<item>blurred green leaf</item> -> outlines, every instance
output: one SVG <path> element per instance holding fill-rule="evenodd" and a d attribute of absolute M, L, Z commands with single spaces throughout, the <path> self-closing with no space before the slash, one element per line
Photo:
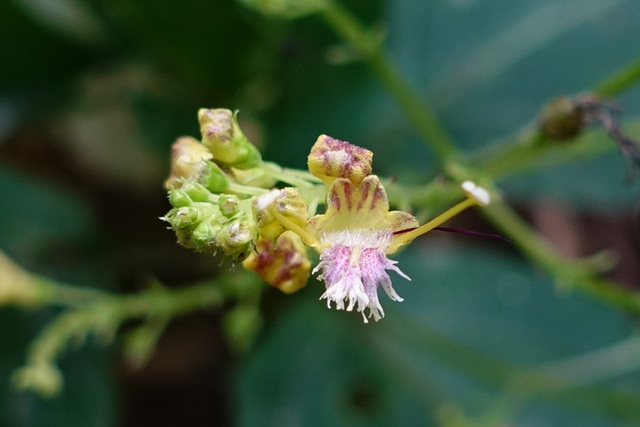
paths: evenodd
<path fill-rule="evenodd" d="M 522 408 L 504 387 L 516 369 L 529 368 L 596 349 L 626 338 L 633 330 L 633 323 L 618 313 L 577 295 L 555 295 L 549 279 L 534 274 L 528 265 L 507 254 L 482 248 L 456 248 L 433 241 L 421 250 L 415 249 L 401 254 L 399 267 L 413 279 L 411 283 L 395 280 L 395 288 L 406 301 L 394 304 L 381 295 L 387 317 L 378 323 L 362 325 L 358 313 L 327 311 L 322 302 L 305 301 L 305 297 L 317 297 L 322 291 L 317 284 L 289 303 L 294 306 L 280 318 L 240 374 L 237 413 L 245 426 L 262 419 L 267 426 L 290 420 L 294 422 L 340 425 L 350 423 L 348 407 L 327 399 L 344 399 L 345 389 L 355 374 L 384 379 L 374 390 L 380 401 L 375 407 L 385 409 L 375 418 L 389 422 L 405 416 L 415 424 L 423 425 L 435 417 L 449 397 L 473 414 L 488 410 L 491 402 L 514 399 L 515 411 L 526 426 L 532 419 L 547 425 L 602 425 L 616 419 L 640 421 L 640 412 L 617 406 L 619 402 L 638 402 L 640 396 L 616 392 L 615 378 L 611 378 L 606 387 L 569 391 L 556 403 L 532 401 Z M 636 384 L 640 378 L 635 370 L 627 372 L 626 382 L 632 376 Z M 402 399 L 403 405 L 396 405 L 393 397 Z"/>
<path fill-rule="evenodd" d="M 61 365 L 65 380 L 65 390 L 61 395 L 48 399 L 44 399 L 32 393 L 17 391 L 9 380 L 13 372 L 23 364 L 28 343 L 43 324 L 43 317 L 39 318 L 32 313 L 3 309 L 0 313 L 0 334 L 3 350 L 0 356 L 0 375 L 3 385 L 0 389 L 0 425 L 15 427 L 79 426 L 104 427 L 115 425 L 116 415 L 112 392 L 112 379 L 109 372 L 110 368 L 104 353 L 89 345 L 71 351 L 62 360 Z"/>

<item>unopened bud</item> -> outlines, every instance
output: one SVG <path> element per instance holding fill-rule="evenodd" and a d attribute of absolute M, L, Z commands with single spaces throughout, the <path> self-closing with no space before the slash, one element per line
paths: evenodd
<path fill-rule="evenodd" d="M 204 221 L 197 225 L 194 229 L 192 233 L 192 240 L 197 248 L 200 250 L 215 249 L 216 245 L 216 240 L 218 232 L 220 231 L 222 227 L 214 221 Z"/>
<path fill-rule="evenodd" d="M 372 172 L 372 161 L 373 153 L 366 149 L 351 144 L 345 141 L 341 141 L 325 135 L 319 136 L 308 157 L 308 163 L 309 171 L 315 176 L 323 180 L 328 186 L 337 178 L 345 178 L 350 180 L 353 184 L 358 185 Z"/>
<path fill-rule="evenodd" d="M 181 137 L 172 145 L 171 152 L 171 162 L 170 175 L 167 179 L 164 184 L 165 189 L 169 190 L 173 188 L 180 188 L 180 179 L 189 177 L 194 166 L 200 161 L 210 159 L 213 157 L 204 145 L 192 137 Z"/>
<path fill-rule="evenodd" d="M 227 109 L 200 109 L 198 113 L 202 136 L 202 142 L 211 152 L 216 162 L 240 169 L 248 169 L 258 166 L 262 160 L 259 151 L 248 140 L 239 127 L 237 120 L 237 112 L 233 113 Z"/>
<path fill-rule="evenodd" d="M 174 208 L 186 207 L 191 205 L 192 201 L 188 194 L 184 190 L 180 189 L 173 189 L 169 191 L 169 200 L 171 204 Z"/>
<path fill-rule="evenodd" d="M 184 206 L 186 207 L 174 208 L 168 212 L 166 216 L 162 218 L 169 223 L 174 230 L 192 228 L 200 222 L 202 218 L 201 212 L 196 208 Z"/>
<path fill-rule="evenodd" d="M 218 165 L 210 161 L 204 161 L 198 163 L 194 168 L 191 175 L 191 179 L 202 185 L 208 190 L 214 193 L 219 193 L 225 190 L 229 185 L 229 180 L 226 174 L 222 171 Z"/>
<path fill-rule="evenodd" d="M 255 249 L 243 263 L 244 268 L 257 272 L 264 281 L 286 293 L 292 293 L 305 286 L 310 275 L 310 269 L 311 263 L 308 258 L 306 247 L 295 233 L 287 231 L 276 240 L 259 238 Z"/>
<path fill-rule="evenodd" d="M 31 306 L 36 305 L 41 302 L 44 296 L 43 292 L 38 289 L 33 276 L 12 261 L 0 251 L 0 306 L 4 305 Z"/>
<path fill-rule="evenodd" d="M 257 228 L 249 221 L 234 221 L 222 229 L 218 237 L 218 242 L 225 255 L 238 260 L 242 260 L 247 257 L 253 248 L 257 237 Z"/>
<path fill-rule="evenodd" d="M 298 225 L 304 227 L 308 219 L 308 213 L 306 203 L 296 188 L 287 187 L 281 190 L 275 190 L 262 196 L 254 198 L 252 202 L 252 208 L 255 220 L 261 236 L 267 239 L 275 238 L 284 232 L 285 228 L 269 211 L 268 206 L 273 205 L 277 211 Z"/>
<path fill-rule="evenodd" d="M 18 370 L 14 375 L 12 379 L 18 388 L 24 390 L 32 390 L 44 396 L 53 396 L 61 391 L 64 381 L 62 375 L 58 368 L 51 364 L 43 362 L 38 364 L 28 365 Z"/>
<path fill-rule="evenodd" d="M 221 212 L 225 217 L 230 218 L 239 213 L 240 209 L 239 199 L 236 195 L 222 194 L 219 198 L 218 204 Z"/>
<path fill-rule="evenodd" d="M 585 124 L 585 111 L 579 102 L 571 98 L 565 97 L 561 97 L 550 102 L 543 110 L 540 119 L 540 130 L 546 136 L 553 139 L 561 140 L 565 140 L 573 138 L 579 134 L 584 128 Z"/>
<path fill-rule="evenodd" d="M 189 197 L 192 202 L 210 202 L 212 198 L 212 193 L 202 185 L 192 181 L 184 181 L 180 189 Z"/>

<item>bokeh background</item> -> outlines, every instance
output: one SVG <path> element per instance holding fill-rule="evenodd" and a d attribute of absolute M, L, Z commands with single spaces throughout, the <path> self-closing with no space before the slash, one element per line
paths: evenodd
<path fill-rule="evenodd" d="M 360 58 L 317 15 L 291 20 L 265 16 L 237 1 L 61 0 L 0 0 L 0 247 L 27 269 L 60 281 L 126 293 L 144 289 L 152 279 L 174 287 L 216 277 L 222 267 L 217 260 L 182 249 L 159 219 L 169 208 L 162 182 L 167 173 L 170 145 L 180 135 L 198 136 L 197 109 L 206 106 L 240 109 L 244 127 L 267 159 L 304 169 L 308 150 L 321 132 L 372 149 L 375 173 L 413 183 L 427 182 L 437 174 L 431 154 Z M 511 245 L 434 232 L 397 256 L 412 282 L 395 281 L 403 304 L 382 301 L 388 317 L 377 324 L 362 325 L 358 314 L 330 311 L 318 300 L 323 285 L 312 279 L 308 287 L 291 297 L 269 288 L 263 296 L 263 328 L 249 351 L 235 352 L 229 346 L 220 322 L 227 308 L 188 316 L 172 322 L 148 366 L 135 372 L 121 362 L 118 348 L 90 341 L 68 351 L 60 362 L 67 381 L 63 395 L 50 399 L 15 391 L 8 378 L 24 361 L 28 345 L 56 310 L 26 311 L 9 307 L 0 309 L 0 426 L 425 425 L 611 426 L 640 424 L 640 357 L 625 353 L 629 363 L 611 371 L 618 361 L 602 360 L 602 379 L 595 373 L 575 381 L 587 387 L 552 395 L 515 398 L 504 381 L 504 366 L 536 367 L 608 347 L 633 335 L 637 323 L 625 314 L 571 292 L 557 291 L 552 279 L 520 257 Z M 444 124 L 463 147 L 473 150 L 507 137 L 534 121 L 542 105 L 557 96 L 585 91 L 640 54 L 640 2 L 633 0 L 428 0 L 348 0 L 344 5 L 384 38 L 389 55 L 420 96 L 428 97 Z M 640 287 L 637 182 L 628 180 L 624 162 L 612 142 L 610 152 L 595 159 L 587 158 L 503 182 L 506 197 L 567 256 L 578 256 L 613 247 L 620 265 L 609 275 L 627 287 Z M 634 88 L 618 98 L 626 124 L 637 130 L 640 91 Z M 488 225 L 472 212 L 459 219 L 459 225 L 489 231 Z"/>

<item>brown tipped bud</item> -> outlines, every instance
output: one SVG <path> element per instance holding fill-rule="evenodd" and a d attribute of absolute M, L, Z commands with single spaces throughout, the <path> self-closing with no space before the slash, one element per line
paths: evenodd
<path fill-rule="evenodd" d="M 275 241 L 271 239 L 259 239 L 255 249 L 243 263 L 244 268 L 257 272 L 264 281 L 286 293 L 292 293 L 305 286 L 310 275 L 310 269 L 311 263 L 308 258 L 306 247 L 298 236 L 292 232 L 286 231 Z"/>
<path fill-rule="evenodd" d="M 193 138 L 189 137 L 181 137 L 172 145 L 171 154 L 171 164 L 170 175 L 167 179 L 164 184 L 165 189 L 169 190 L 173 188 L 180 188 L 180 179 L 189 177 L 194 166 L 200 161 L 210 159 L 213 157 L 206 147 Z"/>
<path fill-rule="evenodd" d="M 360 184 L 366 176 L 370 174 L 372 170 L 372 161 L 373 153 L 366 149 L 351 144 L 347 142 L 335 139 L 326 135 L 319 136 L 308 157 L 308 163 L 309 171 L 315 176 L 321 179 L 329 186 L 336 178 L 346 178 L 356 185 Z"/>
<path fill-rule="evenodd" d="M 237 121 L 237 112 L 233 113 L 227 109 L 200 109 L 198 113 L 202 136 L 202 142 L 211 152 L 216 162 L 228 166 L 240 169 L 249 169 L 258 166 L 262 160 L 259 151 L 250 143 L 241 130 Z"/>

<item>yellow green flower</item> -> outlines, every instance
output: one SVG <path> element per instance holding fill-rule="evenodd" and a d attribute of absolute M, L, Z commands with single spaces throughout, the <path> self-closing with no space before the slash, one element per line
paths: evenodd
<path fill-rule="evenodd" d="M 410 280 L 388 256 L 417 237 L 431 230 L 466 208 L 479 204 L 486 205 L 489 201 L 489 192 L 469 181 L 462 184 L 469 197 L 422 227 L 410 213 L 399 211 L 390 211 L 386 192 L 378 177 L 370 174 L 372 155 L 368 150 L 322 135 L 314 147 L 309 157 L 309 170 L 328 185 L 326 213 L 311 217 L 304 225 L 283 214 L 283 208 L 277 202 L 283 199 L 283 190 L 274 190 L 253 200 L 256 212 L 263 212 L 283 227 L 298 234 L 304 243 L 316 250 L 320 256 L 320 262 L 312 272 L 320 272 L 318 279 L 324 281 L 326 290 L 319 299 L 326 299 L 329 309 L 334 302 L 336 309 L 361 312 L 365 322 L 372 317 L 376 321 L 385 316 L 377 294 L 378 286 L 382 287 L 392 301 L 403 301 L 395 291 L 388 272 L 392 271 L 404 278 Z"/>

